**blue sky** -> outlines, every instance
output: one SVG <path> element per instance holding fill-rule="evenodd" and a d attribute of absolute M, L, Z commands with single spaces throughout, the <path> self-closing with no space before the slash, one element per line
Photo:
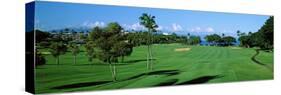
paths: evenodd
<path fill-rule="evenodd" d="M 49 30 L 65 28 L 70 27 L 92 27 L 97 26 L 104 27 L 107 23 L 112 22 L 117 22 L 127 30 L 132 30 L 130 29 L 139 30 L 146 29 L 139 24 L 139 17 L 143 13 L 147 13 L 156 16 L 156 21 L 159 26 L 157 30 L 161 30 L 165 33 L 169 33 L 184 34 L 190 33 L 194 35 L 205 34 L 211 34 L 215 33 L 219 34 L 224 33 L 227 35 L 235 36 L 237 30 L 244 32 L 250 32 L 248 31 L 256 32 L 264 23 L 270 16 L 262 15 L 236 14 L 232 13 L 225 13 L 209 12 L 197 11 L 181 10 L 161 9 L 151 8 L 131 7 L 113 6 L 101 5 L 85 4 L 63 3 L 48 2 L 36 1 L 35 20 L 36 28 L 44 30 Z"/>

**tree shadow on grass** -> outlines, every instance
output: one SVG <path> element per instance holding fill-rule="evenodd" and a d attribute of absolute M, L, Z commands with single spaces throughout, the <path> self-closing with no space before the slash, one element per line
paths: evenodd
<path fill-rule="evenodd" d="M 98 85 L 105 84 L 113 81 L 97 81 L 95 82 L 90 82 L 78 83 L 66 85 L 54 87 L 51 89 L 67 89 L 74 88 L 85 87 Z"/>
<path fill-rule="evenodd" d="M 135 63 L 145 61 L 147 61 L 147 59 L 139 59 L 135 60 L 131 60 L 123 62 L 124 63 Z M 155 59 L 149 59 L 152 60 L 157 60 Z"/>
<path fill-rule="evenodd" d="M 153 86 L 168 86 L 173 85 L 179 80 L 177 79 L 170 79 L 172 80 L 165 81 L 155 85 Z"/>
<path fill-rule="evenodd" d="M 79 83 L 64 85 L 51 88 L 54 89 L 64 89 L 77 88 L 84 87 L 95 86 L 104 84 L 109 83 L 114 81 L 96 81 L 94 82 L 87 82 Z M 151 75 L 165 75 L 169 76 L 177 74 L 179 74 L 179 70 L 161 70 L 157 71 L 154 71 L 146 73 L 139 74 L 122 80 L 119 80 L 115 81 L 118 82 L 130 80 L 142 77 L 142 76 Z"/>
<path fill-rule="evenodd" d="M 261 62 L 256 59 L 256 56 L 259 55 L 260 51 L 259 49 L 254 50 L 257 52 L 251 57 L 251 59 L 252 61 L 260 65 L 263 65 L 264 67 L 265 64 Z"/>
<path fill-rule="evenodd" d="M 69 64 L 43 64 L 47 66 L 48 65 L 52 66 L 57 65 L 58 66 L 67 65 L 71 65 Z"/>
<path fill-rule="evenodd" d="M 176 84 L 177 85 L 183 85 L 192 84 L 196 84 L 205 83 L 211 80 L 223 77 L 224 76 L 215 75 L 213 76 L 204 76 L 200 77 L 190 80 L 180 83 Z"/>
<path fill-rule="evenodd" d="M 128 78 L 124 80 L 129 80 L 141 77 L 147 75 L 165 75 L 169 76 L 178 74 L 181 72 L 178 70 L 160 70 L 158 71 L 154 71 L 146 73 L 139 74 Z"/>
<path fill-rule="evenodd" d="M 77 64 L 72 66 L 108 66 L 110 64 L 105 63 L 95 64 L 97 63 L 93 64 Z M 125 65 L 129 65 L 131 64 L 123 63 L 117 63 L 114 65 L 118 66 Z"/>

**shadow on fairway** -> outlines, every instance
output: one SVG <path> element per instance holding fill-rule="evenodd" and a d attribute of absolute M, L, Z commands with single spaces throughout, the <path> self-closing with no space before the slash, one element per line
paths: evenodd
<path fill-rule="evenodd" d="M 135 63 L 145 61 L 147 61 L 147 59 L 139 59 L 135 60 L 131 60 L 123 62 L 124 63 Z M 152 60 L 157 60 L 155 59 L 149 59 Z"/>
<path fill-rule="evenodd" d="M 94 63 L 96 64 L 82 64 L 72 65 L 75 66 L 92 66 L 90 65 L 95 66 L 108 66 L 110 64 L 102 63 L 98 64 Z M 114 64 L 117 66 L 120 65 L 128 65 L 130 64 L 119 63 Z"/>
<path fill-rule="evenodd" d="M 178 74 L 181 72 L 178 70 L 161 70 L 157 71 L 154 71 L 146 73 L 144 73 L 130 77 L 124 80 L 129 80 L 141 77 L 147 75 L 165 75 L 169 76 Z"/>
<path fill-rule="evenodd" d="M 213 76 L 204 76 L 196 78 L 191 80 L 176 84 L 177 85 L 181 85 L 192 84 L 196 84 L 205 83 L 211 80 L 223 77 L 224 76 L 215 75 Z"/>
<path fill-rule="evenodd" d="M 258 49 L 254 50 L 257 52 L 251 57 L 251 60 L 260 65 L 263 65 L 264 67 L 265 64 L 257 60 L 256 57 L 260 52 L 260 50 Z"/>
<path fill-rule="evenodd" d="M 143 76 L 152 75 L 165 75 L 169 76 L 177 74 L 179 74 L 179 70 L 161 70 L 159 71 L 154 71 L 146 73 L 144 73 L 137 75 L 121 80 L 117 80 L 116 82 L 120 82 L 130 80 L 137 78 L 139 78 Z M 66 89 L 75 88 L 84 87 L 95 86 L 104 84 L 112 82 L 113 84 L 113 81 L 97 81 L 93 82 L 87 82 L 79 83 L 64 85 L 51 88 L 54 89 Z"/>
<path fill-rule="evenodd" d="M 258 56 L 261 50 L 260 49 L 256 49 L 256 53 L 251 57 L 251 60 L 257 64 L 258 64 L 267 68 L 268 69 L 274 69 L 265 64 L 261 62 L 256 59 L 256 56 Z"/>
<path fill-rule="evenodd" d="M 90 82 L 78 83 L 66 85 L 54 87 L 51 89 L 67 89 L 74 88 L 85 87 L 98 85 L 105 84 L 113 81 L 98 81 L 96 82 Z"/>
<path fill-rule="evenodd" d="M 176 81 L 177 83 L 178 79 L 171 79 L 160 83 L 153 86 L 166 86 L 177 85 L 181 85 L 196 84 L 205 83 L 209 81 L 214 79 L 224 77 L 222 76 L 214 75 L 216 76 L 204 76 L 190 80 L 180 83 L 176 84 Z"/>
<path fill-rule="evenodd" d="M 173 85 L 179 80 L 177 79 L 170 79 L 172 80 L 165 81 L 155 85 L 153 86 L 168 86 Z"/>

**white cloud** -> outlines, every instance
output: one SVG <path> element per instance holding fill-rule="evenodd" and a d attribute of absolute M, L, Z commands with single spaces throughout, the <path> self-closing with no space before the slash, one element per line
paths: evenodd
<path fill-rule="evenodd" d="M 196 26 L 195 31 L 201 31 L 201 28 L 199 27 L 197 27 Z"/>
<path fill-rule="evenodd" d="M 82 25 L 82 26 L 89 27 L 96 27 L 96 26 L 100 27 L 104 27 L 105 25 L 105 23 L 101 21 L 92 22 L 88 21 L 85 21 Z"/>
<path fill-rule="evenodd" d="M 135 23 L 130 25 L 126 24 L 124 24 L 121 26 L 125 28 L 125 30 L 144 30 L 146 28 L 143 26 L 139 24 L 141 23 Z"/>
<path fill-rule="evenodd" d="M 209 32 L 214 32 L 214 29 L 212 27 L 208 27 L 207 29 L 206 27 L 206 31 Z"/>
<path fill-rule="evenodd" d="M 129 25 L 131 24 L 123 24 L 122 27 L 126 30 L 146 30 L 146 28 L 142 25 L 139 23 L 135 23 L 133 24 Z M 159 27 L 155 29 L 159 31 L 160 30 L 164 30 L 165 27 L 161 26 L 161 25 L 157 26 Z"/>
<path fill-rule="evenodd" d="M 204 28 L 200 27 L 193 27 L 195 28 L 188 29 L 188 31 L 193 32 L 214 32 L 214 29 L 211 27 Z"/>
<path fill-rule="evenodd" d="M 177 32 L 177 31 L 181 31 L 182 30 L 182 26 L 178 24 L 174 23 L 172 25 L 172 31 Z"/>
<path fill-rule="evenodd" d="M 194 27 L 196 28 L 192 28 L 188 31 L 193 32 L 200 32 L 201 30 L 201 28 L 199 27 Z"/>
<path fill-rule="evenodd" d="M 166 32 L 162 33 L 164 35 L 169 35 L 169 33 L 164 33 Z"/>

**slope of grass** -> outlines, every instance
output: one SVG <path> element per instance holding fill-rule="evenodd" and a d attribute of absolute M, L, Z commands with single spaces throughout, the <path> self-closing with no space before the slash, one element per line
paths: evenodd
<path fill-rule="evenodd" d="M 116 89 L 125 88 L 148 87 L 156 86 L 177 85 L 200 83 L 211 83 L 226 82 L 239 81 L 256 80 L 273 79 L 273 75 L 272 68 L 267 68 L 256 63 L 251 60 L 251 57 L 255 54 L 255 50 L 246 48 L 236 49 L 229 47 L 194 46 L 186 46 L 178 44 L 158 44 L 153 46 L 153 54 L 154 58 L 153 63 L 153 71 L 148 71 L 146 68 L 146 59 L 147 47 L 145 46 L 135 47 L 131 56 L 125 58 L 124 63 L 117 63 L 117 81 L 113 83 L 110 71 L 109 66 L 96 59 L 92 61 L 94 64 L 87 62 L 86 52 L 81 52 L 77 57 L 77 63 L 79 64 L 74 65 L 71 53 L 69 52 L 61 56 L 61 65 L 56 65 L 55 60 L 51 55 L 44 55 L 47 60 L 47 64 L 36 68 L 36 93 L 63 92 L 76 91 L 95 90 Z M 258 60 L 263 63 L 273 67 L 273 52 L 261 52 L 257 57 Z M 175 52 L 176 48 L 190 48 L 190 51 Z"/>

